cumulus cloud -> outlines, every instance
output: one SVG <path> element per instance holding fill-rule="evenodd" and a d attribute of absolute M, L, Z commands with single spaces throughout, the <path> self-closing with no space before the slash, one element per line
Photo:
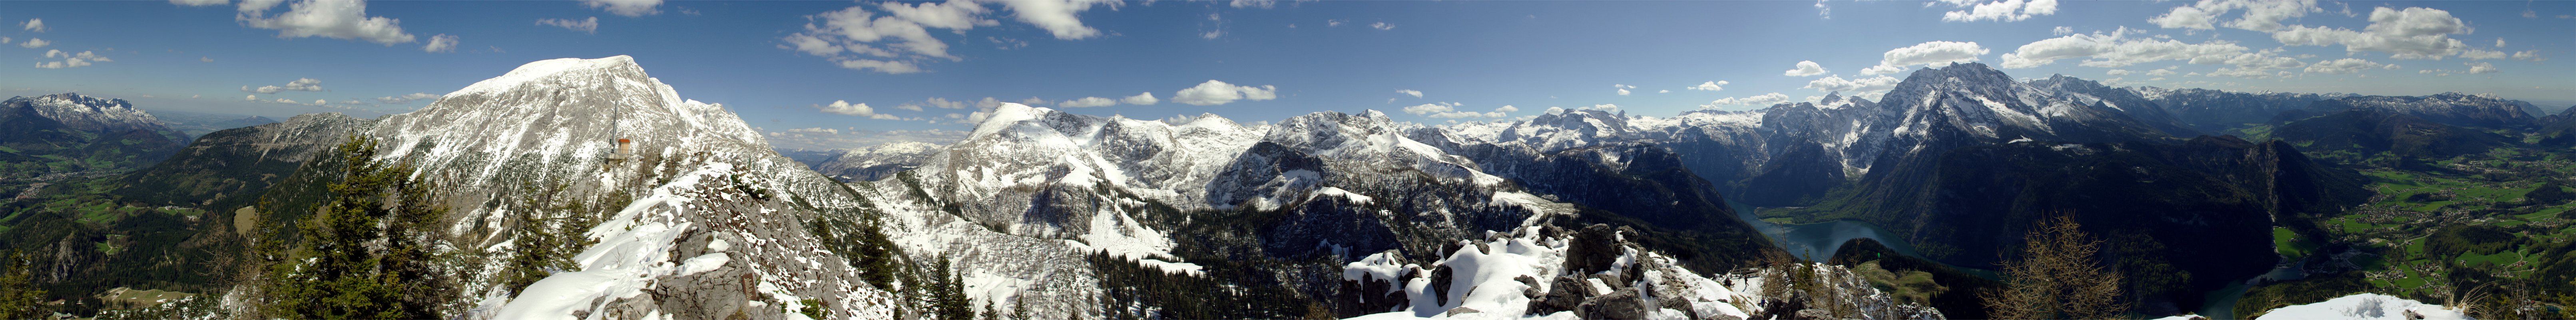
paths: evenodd
<path fill-rule="evenodd" d="M 278 3 L 271 1 L 243 1 L 237 20 L 252 28 L 279 30 L 279 38 L 321 37 L 372 42 L 388 46 L 415 41 L 415 36 L 404 31 L 399 25 L 398 19 L 365 16 L 365 1 L 336 1 L 306 0 L 290 4 L 289 11 L 268 17 L 266 11 Z"/>
<path fill-rule="evenodd" d="M 263 86 L 255 88 L 247 86 L 243 86 L 241 90 L 245 92 L 252 92 L 264 94 L 272 94 L 287 91 L 324 91 L 319 85 L 320 80 L 309 78 L 300 78 L 283 86 Z"/>
<path fill-rule="evenodd" d="M 89 66 L 96 62 L 113 62 L 114 60 L 97 55 L 90 51 L 84 51 L 75 54 L 58 50 L 49 49 L 44 58 L 62 58 L 62 61 L 52 61 L 36 63 L 34 67 L 39 68 L 51 69 L 74 68 Z"/>
<path fill-rule="evenodd" d="M 841 130 L 836 134 L 795 132 L 793 128 L 786 132 L 767 132 L 767 139 L 773 146 L 784 149 L 829 150 L 845 150 L 860 149 L 897 142 L 919 142 L 944 145 L 964 139 L 971 131 L 930 129 L 926 130 L 901 130 L 877 131 L 859 130 L 854 127 L 848 128 L 821 128 Z"/>
<path fill-rule="evenodd" d="M 30 38 L 18 45 L 24 48 L 40 48 L 49 45 L 51 42 L 38 38 Z"/>
<path fill-rule="evenodd" d="M 1726 81 L 1709 81 L 1701 84 L 1685 88 L 1691 90 L 1712 91 L 1720 91 L 1724 89 L 1721 87 L 1730 83 Z M 1802 64 L 1808 66 L 1812 66 L 1812 64 Z"/>
<path fill-rule="evenodd" d="M 2473 62 L 2471 63 L 2463 63 L 2470 68 L 2465 73 L 2474 74 L 2478 74 L 2497 73 L 2502 71 L 2488 62 Z"/>
<path fill-rule="evenodd" d="M 826 58 L 845 68 L 897 74 L 920 72 L 919 61 L 932 59 L 961 60 L 948 52 L 950 44 L 932 35 L 935 30 L 962 34 L 977 27 L 998 26 L 1000 22 L 986 17 L 994 11 L 980 2 L 953 0 L 946 2 L 904 3 L 890 2 L 860 5 L 809 16 L 803 31 L 783 37 L 778 47 Z M 1046 30 L 1058 39 L 1074 40 L 1098 36 L 1100 31 L 1083 25 L 1077 14 L 1097 6 L 1119 7 L 1119 2 L 1082 0 L 1078 1 L 1017 1 L 1001 2 L 1017 20 Z M 998 43 L 1003 42 L 998 38 L 987 38 Z"/>
<path fill-rule="evenodd" d="M 1145 92 L 1134 96 L 1128 96 L 1120 99 L 1122 102 L 1135 105 L 1153 105 L 1158 103 L 1161 101 L 1149 92 Z"/>
<path fill-rule="evenodd" d="M 1943 17 L 1943 21 L 1958 22 L 1968 22 L 1988 20 L 2003 21 L 2020 21 L 2036 16 L 2053 15 L 2057 9 L 2057 2 L 2053 0 L 2003 0 L 1977 4 L 1968 10 L 1946 12 Z M 1964 6 L 1971 2 L 1953 2 L 1957 4 Z"/>
<path fill-rule="evenodd" d="M 256 95 L 246 95 L 245 100 L 246 101 L 258 101 L 258 99 Z"/>
<path fill-rule="evenodd" d="M 1408 95 L 1417 98 L 1423 97 L 1423 93 L 1421 91 L 1406 89 L 1395 90 L 1397 94 L 1398 93 Z"/>
<path fill-rule="evenodd" d="M 2315 62 L 2307 66 L 2304 71 L 2308 73 L 2339 74 L 2348 74 L 2375 68 L 2382 68 L 2383 64 L 2356 58 L 2345 58 Z"/>
<path fill-rule="evenodd" d="M 1396 27 L 1394 25 L 1382 22 L 1376 22 L 1369 25 L 1370 27 L 1381 30 L 1390 30 Z"/>
<path fill-rule="evenodd" d="M 1073 108 L 1088 107 L 1103 107 L 1116 105 L 1118 101 L 1114 99 L 1098 97 L 1085 97 L 1058 102 L 1058 106 Z"/>
<path fill-rule="evenodd" d="M 1098 30 L 1085 26 L 1079 19 L 1078 14 L 1095 6 L 1107 6 L 1114 9 L 1122 3 L 1106 0 L 1036 0 L 1034 1 L 1009 1 L 1003 3 L 1014 11 L 1014 18 L 1019 21 L 1031 24 L 1048 31 L 1057 39 L 1074 40 L 1089 38 L 1101 34 Z"/>
<path fill-rule="evenodd" d="M 1899 72 L 1912 65 L 1936 66 L 1949 63 L 1978 61 L 1978 56 L 1991 52 L 1974 42 L 1931 41 L 1891 50 L 1884 53 L 1880 64 L 1863 70 L 1863 75 L 1873 75 Z"/>
<path fill-rule="evenodd" d="M 2085 66 L 2113 68 L 2165 60 L 2185 60 L 2193 63 L 2210 64 L 2218 63 L 2245 53 L 2248 48 L 2221 40 L 2213 40 L 2196 44 L 2173 40 L 2152 38 L 2134 39 L 2129 38 L 2130 31 L 2124 27 L 2109 33 L 2077 34 L 2037 41 L 2018 47 L 2015 52 L 2002 54 L 2002 68 L 2030 68 L 2053 63 L 2058 59 L 2091 58 L 2079 64 Z"/>
<path fill-rule="evenodd" d="M 1768 106 L 1789 101 L 1790 97 L 1783 94 L 1775 92 L 1771 93 L 1740 98 L 1734 97 L 1722 98 L 1700 106 L 1702 109 L 1713 109 L 1721 106 L 1736 105 Z"/>
<path fill-rule="evenodd" d="M 425 52 L 440 53 L 453 51 L 459 41 L 459 37 L 445 34 L 439 34 L 432 37 L 430 41 L 421 49 Z"/>
<path fill-rule="evenodd" d="M 2514 53 L 2511 57 L 2516 59 L 2532 61 L 2546 61 L 2547 59 L 2538 55 L 2539 50 L 2528 50 Z"/>
<path fill-rule="evenodd" d="M 630 17 L 638 17 L 660 13 L 658 6 L 664 1 L 660 0 L 582 0 L 583 4 L 588 7 L 602 10 L 613 14 Z"/>
<path fill-rule="evenodd" d="M 2280 21 L 2301 17 L 2310 12 L 2322 12 L 2314 0 L 2204 0 L 2192 5 L 2176 7 L 2161 15 L 2146 20 L 2163 28 L 2181 28 L 2203 30 L 2213 29 L 2219 25 L 2220 17 L 2238 10 L 2245 10 L 2237 19 L 2225 22 L 2226 27 L 2255 31 L 2270 32 L 2284 28 Z"/>
<path fill-rule="evenodd" d="M 392 96 L 373 98 L 378 102 L 386 104 L 406 104 L 412 101 L 430 99 L 440 97 L 440 95 L 421 93 L 413 93 L 399 96 Z"/>
<path fill-rule="evenodd" d="M 41 19 L 32 18 L 21 24 L 23 30 L 31 32 L 45 32 L 49 30 L 45 25 Z"/>
<path fill-rule="evenodd" d="M 2108 75 L 2128 75 L 2134 73 L 2130 70 L 2116 69 L 2111 70 L 2107 70 L 2106 73 Z"/>
<path fill-rule="evenodd" d="M 2076 31 L 2070 27 L 2066 26 L 2059 26 L 2052 28 L 2051 35 L 2062 36 L 2072 34 Z"/>
<path fill-rule="evenodd" d="M 2440 59 L 2466 50 L 2468 45 L 2447 35 L 2471 32 L 2464 22 L 2443 10 L 2412 7 L 2401 10 L 2381 7 L 2374 9 L 2369 18 L 2370 24 L 2360 31 L 2328 27 L 2313 27 L 2294 25 L 2271 34 L 2275 40 L 2290 46 L 2317 46 L 2342 45 L 2350 52 L 2382 52 L 2398 59 Z"/>
<path fill-rule="evenodd" d="M 797 128 L 788 130 L 788 132 L 797 133 L 820 134 L 830 134 L 835 135 L 840 134 L 840 129 L 831 128 L 809 127 L 811 128 Z"/>
<path fill-rule="evenodd" d="M 559 19 L 549 18 L 536 20 L 536 25 L 544 25 L 560 27 L 570 30 L 594 34 L 598 26 L 598 19 L 595 17 L 590 17 L 584 20 Z"/>
<path fill-rule="evenodd" d="M 827 113 L 867 117 L 871 119 L 894 120 L 901 120 L 901 118 L 891 115 L 878 113 L 871 107 L 864 103 L 852 104 L 841 100 L 837 100 L 829 105 L 819 105 L 813 106 L 820 110 Z"/>
<path fill-rule="evenodd" d="M 209 6 L 229 4 L 230 0 L 170 0 L 171 3 L 182 6 Z"/>
<path fill-rule="evenodd" d="M 2171 75 L 2177 73 L 2171 69 L 2174 67 L 2169 67 L 2165 68 L 2152 70 L 2145 72 L 2146 75 L 2153 76 L 2158 76 Z"/>
<path fill-rule="evenodd" d="M 1519 110 L 1515 107 L 1509 106 L 1498 108 L 1491 112 L 1458 111 L 1454 109 L 1462 104 L 1454 102 L 1439 102 L 1419 105 L 1403 108 L 1403 112 L 1434 118 L 1454 119 L 1459 118 L 1498 118 L 1507 116 L 1507 112 Z"/>
<path fill-rule="evenodd" d="M 2471 49 L 2460 52 L 2457 57 L 2474 60 L 2497 59 L 2504 59 L 2509 56 L 2507 53 L 2499 51 L 2476 49 Z"/>
<path fill-rule="evenodd" d="M 1882 75 L 1868 78 L 1845 79 L 1838 76 L 1830 76 L 1813 80 L 1803 87 L 1825 92 L 1872 92 L 1889 90 L 1903 80 L 1889 76 Z"/>
<path fill-rule="evenodd" d="M 1210 80 L 1193 87 L 1180 90 L 1173 95 L 1173 101 L 1179 103 L 1202 106 L 1227 104 L 1239 100 L 1251 100 L 1255 101 L 1276 99 L 1275 86 L 1265 85 L 1257 87 L 1249 86 L 1238 86 L 1216 80 Z"/>
<path fill-rule="evenodd" d="M 1819 64 L 1812 61 L 1801 61 L 1796 64 L 1794 68 L 1783 73 L 1786 76 L 1810 76 L 1828 73 L 1828 70 L 1822 68 Z"/>
<path fill-rule="evenodd" d="M 1264 9 L 1268 9 L 1273 8 L 1277 0 L 1232 0 L 1228 5 L 1234 8 L 1243 8 L 1256 7 Z"/>

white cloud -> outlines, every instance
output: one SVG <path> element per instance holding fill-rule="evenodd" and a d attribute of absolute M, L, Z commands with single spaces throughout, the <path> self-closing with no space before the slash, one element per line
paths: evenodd
<path fill-rule="evenodd" d="M 2163 28 L 2182 28 L 2204 30 L 2213 29 L 2218 26 L 2219 17 L 2238 10 L 2246 11 L 2235 20 L 2226 22 L 2226 27 L 2255 31 L 2269 32 L 2281 29 L 2283 20 L 2301 17 L 2310 12 L 2322 12 L 2314 0 L 2283 1 L 2279 0 L 2204 0 L 2192 5 L 2175 7 L 2166 13 L 2146 20 Z"/>
<path fill-rule="evenodd" d="M 1090 107 L 1102 107 L 1115 105 L 1119 102 L 1114 99 L 1098 97 L 1084 97 L 1058 102 L 1058 106 L 1071 108 Z"/>
<path fill-rule="evenodd" d="M 2380 63 L 2354 58 L 2344 58 L 2317 62 L 2307 66 L 2304 71 L 2308 73 L 2339 74 L 2348 74 L 2386 66 Z"/>
<path fill-rule="evenodd" d="M 2497 73 L 2502 71 L 2490 63 L 2484 62 L 2473 62 L 2471 63 L 2463 63 L 2470 68 L 2466 73 L 2473 74 Z"/>
<path fill-rule="evenodd" d="M 171 3 L 182 6 L 209 6 L 229 4 L 230 0 L 170 0 Z"/>
<path fill-rule="evenodd" d="M 1631 91 L 1626 89 L 1617 89 L 1616 92 L 1617 95 L 1625 96 L 1631 94 Z"/>
<path fill-rule="evenodd" d="M 1826 92 L 1870 92 L 1890 90 L 1903 80 L 1889 76 L 1881 75 L 1870 78 L 1845 79 L 1838 76 L 1830 76 L 1813 80 L 1803 87 Z"/>
<path fill-rule="evenodd" d="M 0 44 L 7 44 L 12 42 L 12 38 L 8 37 L 0 37 Z"/>
<path fill-rule="evenodd" d="M 1377 22 L 1370 24 L 1370 27 L 1381 30 L 1390 30 L 1396 27 L 1394 25 L 1382 22 Z"/>
<path fill-rule="evenodd" d="M 556 19 L 552 18 L 540 19 L 536 20 L 536 25 L 548 25 L 560 27 L 570 30 L 594 34 L 598 26 L 598 19 L 595 17 L 590 17 L 584 20 Z"/>
<path fill-rule="evenodd" d="M 291 4 L 288 11 L 272 17 L 266 16 L 266 10 L 276 2 L 246 1 L 242 3 L 241 13 L 236 19 L 253 28 L 279 30 L 279 38 L 319 37 L 367 41 L 389 46 L 394 44 L 414 42 L 416 37 L 403 31 L 397 19 L 365 16 L 365 1 L 340 1 L 306 0 Z"/>
<path fill-rule="evenodd" d="M 1687 87 L 1685 88 L 1690 90 L 1713 91 L 1720 91 L 1724 89 L 1721 87 L 1730 83 L 1726 81 L 1709 81 L 1695 86 Z M 1813 63 L 1802 63 L 1802 66 L 1813 66 Z"/>
<path fill-rule="evenodd" d="M 1499 107 L 1490 112 L 1456 111 L 1455 108 L 1463 104 L 1453 102 L 1440 102 L 1407 107 L 1403 111 L 1412 114 L 1421 115 L 1432 118 L 1454 119 L 1463 118 L 1497 118 L 1506 117 L 1508 112 L 1518 111 L 1517 107 L 1509 106 Z"/>
<path fill-rule="evenodd" d="M 1096 5 L 1106 5 L 1114 9 L 1122 3 L 1108 0 L 1034 0 L 1032 1 L 1008 1 L 1002 3 L 1014 11 L 1014 16 L 1017 20 L 1037 26 L 1048 31 L 1058 39 L 1073 40 L 1089 38 L 1101 34 L 1098 30 L 1083 25 L 1077 14 L 1090 9 Z"/>
<path fill-rule="evenodd" d="M 2052 15 L 2056 12 L 2056 0 L 2002 0 L 1974 5 L 1970 10 L 1946 12 L 1943 17 L 1943 21 L 1958 22 L 1969 22 L 1985 20 L 2008 21 L 2021 21 L 2035 16 Z M 1957 2 L 1954 4 L 1965 5 L 1967 2 Z"/>
<path fill-rule="evenodd" d="M 820 105 L 814 106 L 824 112 L 836 114 L 867 117 L 871 119 L 894 120 L 901 120 L 901 118 L 891 115 L 878 113 L 872 108 L 864 103 L 854 104 L 848 103 L 845 101 L 838 100 L 828 105 Z"/>
<path fill-rule="evenodd" d="M 2374 9 L 2369 18 L 2370 24 L 2361 31 L 2328 27 L 2311 27 L 2295 25 L 2271 34 L 2275 40 L 2290 46 L 2314 46 L 2343 45 L 2350 53 L 2367 51 L 2389 53 L 2393 59 L 2438 59 L 2458 53 L 2468 47 L 2462 41 L 2448 37 L 2449 34 L 2465 34 L 2471 31 L 2461 20 L 2442 10 L 2412 7 L 2401 10 L 2380 7 Z"/>
<path fill-rule="evenodd" d="M 213 62 L 214 60 L 209 57 L 202 57 L 201 55 L 200 61 L 203 62 Z"/>
<path fill-rule="evenodd" d="M 2251 70 L 2222 67 L 2205 74 L 2206 76 L 2219 77 L 2232 77 L 2252 79 L 2264 79 L 2273 77 L 2276 74 L 2263 70 Z"/>
<path fill-rule="evenodd" d="M 2108 75 L 2128 75 L 2134 73 L 2130 70 L 2116 69 L 2111 70 L 2107 70 L 2106 73 Z"/>
<path fill-rule="evenodd" d="M 398 96 L 391 96 L 374 98 L 377 102 L 388 104 L 406 104 L 412 101 L 437 98 L 441 95 L 422 93 L 415 93 Z"/>
<path fill-rule="evenodd" d="M 1786 76 L 1810 76 L 1828 73 L 1828 70 L 1822 68 L 1819 64 L 1812 61 L 1801 61 L 1795 64 L 1795 68 L 1788 70 L 1783 73 Z"/>
<path fill-rule="evenodd" d="M 34 65 L 35 68 L 55 69 L 85 67 L 91 65 L 95 62 L 113 62 L 113 60 L 103 56 L 99 56 L 90 51 L 84 51 L 76 54 L 53 49 L 49 49 L 44 58 L 63 58 L 63 61 L 55 61 L 41 62 Z"/>
<path fill-rule="evenodd" d="M 1346 22 L 1345 20 L 1331 19 L 1327 19 L 1327 27 L 1337 27 L 1342 24 Z"/>
<path fill-rule="evenodd" d="M 1948 63 L 1977 61 L 1979 56 L 1991 51 L 1973 42 L 1931 41 L 1891 50 L 1884 53 L 1880 64 L 1863 70 L 1863 75 L 1871 75 L 1900 72 L 1906 67 L 1914 65 L 1937 66 Z"/>
<path fill-rule="evenodd" d="M 1218 80 L 1210 80 L 1193 87 L 1180 90 L 1173 95 L 1172 101 L 1179 103 L 1202 106 L 1227 104 L 1239 100 L 1251 100 L 1255 101 L 1276 99 L 1275 86 L 1265 85 L 1257 87 L 1232 85 Z"/>
<path fill-rule="evenodd" d="M 848 59 L 837 62 L 837 65 L 844 68 L 856 70 L 871 70 L 891 74 L 903 74 L 920 72 L 919 67 L 909 62 L 897 61 L 889 61 L 865 59 Z"/>
<path fill-rule="evenodd" d="M 284 91 L 324 91 L 319 85 L 320 80 L 309 78 L 299 78 L 298 80 L 292 81 L 284 86 L 265 86 L 254 88 L 247 86 L 243 86 L 241 90 L 245 92 L 252 92 L 264 94 L 272 94 Z"/>
<path fill-rule="evenodd" d="M 439 34 L 430 38 L 431 40 L 421 49 L 425 52 L 439 53 L 452 52 L 459 41 L 459 37 L 445 34 Z"/>
<path fill-rule="evenodd" d="M 921 61 L 934 59 L 963 60 L 949 52 L 949 44 L 931 33 L 940 30 L 960 34 L 978 27 L 995 26 L 1001 23 L 985 17 L 994 11 L 978 1 L 953 0 L 946 2 L 903 3 L 889 2 L 855 6 L 809 16 L 803 31 L 783 37 L 778 47 L 825 58 L 845 68 L 897 74 L 919 72 Z M 1012 11 L 1016 20 L 1047 30 L 1058 39 L 1083 39 L 1101 35 L 1100 31 L 1083 25 L 1077 14 L 1098 5 L 1117 7 L 1117 2 L 1084 0 L 1080 1 L 1008 1 L 1001 4 Z M 985 38 L 1006 48 L 1027 45 L 1018 39 Z"/>
<path fill-rule="evenodd" d="M 2166 60 L 2186 60 L 2192 63 L 2213 64 L 2243 54 L 2248 48 L 2221 40 L 2214 40 L 2196 44 L 2166 39 L 2128 39 L 2129 29 L 2121 28 L 2111 33 L 2077 34 L 2037 41 L 2018 47 L 2015 52 L 2002 55 L 2002 68 L 2029 68 L 2050 64 L 2060 59 L 2089 58 L 2080 65 L 2087 66 L 2113 68 Z"/>
<path fill-rule="evenodd" d="M 258 99 L 256 95 L 246 95 L 245 100 L 246 101 L 258 101 Z"/>
<path fill-rule="evenodd" d="M 2504 59 L 2509 56 L 2507 53 L 2499 51 L 2476 49 L 2471 49 L 2460 52 L 2457 56 L 2459 57 L 2474 60 L 2497 59 Z"/>
<path fill-rule="evenodd" d="M 2165 68 L 2152 70 L 2145 72 L 2146 75 L 2153 76 L 2158 76 L 2171 75 L 2177 73 L 2171 69 L 2174 67 L 2169 67 Z"/>
<path fill-rule="evenodd" d="M 797 128 L 788 130 L 788 132 L 795 133 L 827 134 L 831 134 L 835 135 L 840 134 L 840 129 L 813 127 L 811 128 Z"/>
<path fill-rule="evenodd" d="M 1672 91 L 1668 90 L 1658 90 L 1657 93 L 1669 93 Z"/>
<path fill-rule="evenodd" d="M 1273 8 L 1276 3 L 1276 0 L 1232 0 L 1228 5 L 1234 8 L 1241 8 L 1256 7 L 1264 9 L 1268 9 Z"/>
<path fill-rule="evenodd" d="M 630 17 L 638 17 L 661 13 L 657 8 L 664 1 L 660 0 L 582 0 L 583 5 L 592 8 L 597 8 L 613 14 Z"/>
<path fill-rule="evenodd" d="M 2531 61 L 2546 61 L 2547 59 L 2538 55 L 2538 50 L 2527 50 L 2512 54 L 2512 58 Z"/>
<path fill-rule="evenodd" d="M 2494 46 L 2500 48 L 2507 46 L 2507 42 L 2502 38 L 2496 38 Z"/>
<path fill-rule="evenodd" d="M 51 42 L 38 38 L 30 38 L 18 45 L 24 48 L 40 48 L 49 45 Z"/>
<path fill-rule="evenodd" d="M 1128 96 L 1120 99 L 1122 102 L 1135 105 L 1153 105 L 1161 102 L 1149 92 L 1145 92 L 1134 96 Z"/>
<path fill-rule="evenodd" d="M 23 30 L 33 32 L 46 32 L 48 29 L 41 19 L 32 18 L 21 24 Z"/>
<path fill-rule="evenodd" d="M 1702 109 L 1712 109 L 1727 105 L 1742 105 L 1767 106 L 1789 101 L 1790 98 L 1786 95 L 1777 92 L 1740 98 L 1734 97 L 1722 98 L 1700 106 Z"/>
<path fill-rule="evenodd" d="M 1396 91 L 1397 93 L 1404 94 L 1417 98 L 1423 97 L 1423 93 L 1421 91 L 1406 89 L 1401 89 Z"/>

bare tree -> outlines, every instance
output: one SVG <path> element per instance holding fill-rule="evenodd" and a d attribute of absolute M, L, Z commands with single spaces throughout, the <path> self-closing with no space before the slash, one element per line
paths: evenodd
<path fill-rule="evenodd" d="M 2105 268 L 2094 260 L 2102 242 L 2079 230 L 2081 226 L 2068 217 L 2061 216 L 2043 222 L 2028 233 L 2023 254 L 2018 259 L 2007 262 L 2003 269 L 2007 278 L 2006 286 L 1980 293 L 1992 315 L 2000 319 L 2106 319 L 2121 316 L 2129 307 L 2121 298 L 2122 273 Z"/>

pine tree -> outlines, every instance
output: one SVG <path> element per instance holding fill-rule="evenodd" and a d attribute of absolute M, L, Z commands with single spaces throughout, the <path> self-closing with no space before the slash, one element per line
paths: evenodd
<path fill-rule="evenodd" d="M 952 263 L 949 258 L 942 256 L 935 266 L 931 288 L 932 312 L 938 319 L 973 319 L 976 315 L 963 291 L 962 278 L 951 268 Z"/>
<path fill-rule="evenodd" d="M 2061 216 L 2038 226 L 2027 235 L 2025 248 L 2021 257 L 2006 264 L 2003 270 L 2007 279 L 2006 285 L 1980 294 L 1994 317 L 2000 319 L 2104 319 L 2121 316 L 2129 307 L 2121 300 L 2123 275 L 2099 264 L 2094 260 L 2101 242 L 2084 233 L 2073 219 Z"/>
<path fill-rule="evenodd" d="M 442 218 L 444 211 L 432 200 L 429 183 L 411 179 L 412 167 L 375 160 L 377 141 L 368 138 L 354 137 L 334 150 L 344 166 L 338 181 L 327 185 L 328 198 L 316 214 L 298 223 L 301 240 L 292 250 L 282 250 L 285 260 L 270 267 L 268 294 L 272 316 L 285 318 L 374 319 L 409 319 L 440 318 L 434 307 L 453 298 L 453 286 L 432 265 L 440 258 L 434 251 L 436 232 L 428 226 Z"/>
<path fill-rule="evenodd" d="M 31 260 L 18 251 L 13 250 L 5 256 L 5 272 L 0 272 L 0 319 L 25 319 L 50 318 L 50 313 L 45 311 L 42 304 L 47 293 L 43 290 L 35 287 L 33 280 L 33 265 Z"/>

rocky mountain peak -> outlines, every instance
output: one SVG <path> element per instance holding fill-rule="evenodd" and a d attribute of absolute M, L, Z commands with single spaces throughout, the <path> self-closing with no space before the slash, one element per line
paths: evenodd
<path fill-rule="evenodd" d="M 123 99 L 101 98 L 72 93 L 60 93 L 31 97 L 15 97 L 0 105 L 0 110 L 11 110 L 24 109 L 38 116 L 57 121 L 72 129 L 96 132 L 138 130 L 171 131 L 160 123 L 158 119 L 143 110 L 133 108 L 131 103 Z"/>

